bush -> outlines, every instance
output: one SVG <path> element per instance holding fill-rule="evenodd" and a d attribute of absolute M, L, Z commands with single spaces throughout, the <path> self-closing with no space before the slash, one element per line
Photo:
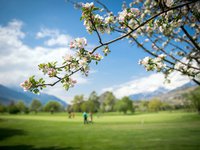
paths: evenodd
<path fill-rule="evenodd" d="M 12 105 L 8 106 L 8 112 L 11 114 L 16 114 L 20 112 L 20 109 L 15 105 Z"/>
<path fill-rule="evenodd" d="M 2 113 L 6 112 L 6 107 L 4 105 L 0 104 L 0 113 Z"/>
<path fill-rule="evenodd" d="M 25 107 L 24 112 L 25 114 L 29 114 L 30 111 L 28 107 Z"/>

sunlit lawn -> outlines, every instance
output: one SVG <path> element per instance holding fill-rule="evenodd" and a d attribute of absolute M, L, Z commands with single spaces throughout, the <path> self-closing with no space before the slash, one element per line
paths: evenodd
<path fill-rule="evenodd" d="M 102 114 L 94 117 L 94 124 L 90 124 L 84 125 L 82 122 L 82 118 L 80 114 L 73 119 L 68 119 L 67 114 L 62 113 L 51 115 L 46 113 L 34 115 L 35 114 L 23 115 L 0 115 L 0 150 L 40 150 L 38 149 L 47 150 L 138 150 L 142 149 L 161 150 L 184 150 L 188 149 L 195 150 L 200 149 L 200 116 L 194 113 L 172 112 L 174 113 L 166 112 L 162 112 L 160 113 L 129 115 L 116 115 Z"/>

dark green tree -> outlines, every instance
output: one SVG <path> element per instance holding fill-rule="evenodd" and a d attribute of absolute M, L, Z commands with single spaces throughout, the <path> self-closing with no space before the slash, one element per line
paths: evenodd
<path fill-rule="evenodd" d="M 0 113 L 2 113 L 6 112 L 6 107 L 4 105 L 0 103 Z"/>
<path fill-rule="evenodd" d="M 52 115 L 54 112 L 58 112 L 62 110 L 62 105 L 58 102 L 54 101 L 50 101 L 45 105 L 44 110 L 48 112 L 51 112 Z"/>
<path fill-rule="evenodd" d="M 90 110 L 90 106 L 89 101 L 83 101 L 81 104 L 81 111 L 84 112 L 89 112 Z"/>
<path fill-rule="evenodd" d="M 92 112 L 97 112 L 98 111 L 100 106 L 100 102 L 99 101 L 98 102 L 99 98 L 96 92 L 94 90 L 90 95 L 88 99 L 89 111 Z"/>
<path fill-rule="evenodd" d="M 16 114 L 20 112 L 19 108 L 18 108 L 14 102 L 12 101 L 8 107 L 8 112 L 11 114 Z"/>
<path fill-rule="evenodd" d="M 149 111 L 157 112 L 161 109 L 162 103 L 161 101 L 157 99 L 152 99 L 154 100 L 150 100 L 149 104 L 148 102 L 148 107 Z"/>
<path fill-rule="evenodd" d="M 35 99 L 31 102 L 30 109 L 30 110 L 35 112 L 36 115 L 37 113 L 37 112 L 41 110 L 42 106 L 41 102 L 39 100 Z"/>
<path fill-rule="evenodd" d="M 102 112 L 110 112 L 114 110 L 114 106 L 116 101 L 116 99 L 113 93 L 112 92 L 108 92 L 108 91 L 100 95 L 99 100 L 100 104 L 100 108 Z"/>
<path fill-rule="evenodd" d="M 20 111 L 21 112 L 25 112 L 26 107 L 25 103 L 21 100 L 17 102 L 16 105 Z"/>
<path fill-rule="evenodd" d="M 84 101 L 84 96 L 82 95 L 76 95 L 73 100 L 72 103 L 72 109 L 76 112 L 81 112 L 81 106 Z"/>
<path fill-rule="evenodd" d="M 127 112 L 128 111 L 134 112 L 134 109 L 132 100 L 128 99 L 130 98 L 126 96 L 127 97 L 124 97 L 120 100 L 117 101 L 115 105 L 115 110 L 121 112 L 123 112 L 125 115 Z"/>

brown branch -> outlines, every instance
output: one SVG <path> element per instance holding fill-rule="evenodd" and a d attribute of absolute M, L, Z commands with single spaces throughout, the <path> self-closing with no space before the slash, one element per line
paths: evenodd
<path fill-rule="evenodd" d="M 168 43 L 170 43 L 168 44 L 178 49 L 184 53 L 187 54 L 187 52 L 182 48 L 176 45 L 169 41 Z M 159 36 L 153 35 L 154 37 L 159 39 L 160 41 L 165 42 L 163 39 L 158 37 Z"/>
<path fill-rule="evenodd" d="M 107 12 L 108 13 L 110 13 L 111 12 L 106 5 L 99 1 L 100 0 L 94 0 L 103 7 Z"/>
<path fill-rule="evenodd" d="M 192 66 L 181 61 L 172 55 L 168 54 L 166 51 L 161 48 L 154 42 L 155 46 L 159 49 L 165 54 L 174 60 L 174 61 L 179 62 L 184 65 L 191 68 L 198 70 L 200 70 L 200 68 L 195 68 L 197 67 Z M 153 42 L 152 39 L 147 35 L 147 36 L 150 40 L 153 44 Z"/>
<path fill-rule="evenodd" d="M 70 74 L 66 76 L 65 74 L 65 76 L 61 78 L 59 76 L 59 79 L 53 83 L 47 84 L 39 84 L 35 87 L 38 88 L 36 87 L 49 86 L 53 86 L 62 80 L 71 76 L 75 73 L 81 70 L 82 67 L 80 67 L 80 68 L 76 70 Z"/>
<path fill-rule="evenodd" d="M 92 17 L 92 14 L 90 14 L 90 21 L 93 27 L 94 27 L 94 31 L 95 31 L 98 37 L 100 45 L 101 44 L 103 44 L 101 37 L 97 29 Z"/>
<path fill-rule="evenodd" d="M 159 56 L 153 53 L 149 50 L 146 48 L 139 42 L 133 37 L 131 38 L 145 51 L 151 55 L 155 57 L 157 57 Z M 174 65 L 176 64 L 164 58 L 164 61 L 170 64 L 170 65 Z"/>
<path fill-rule="evenodd" d="M 193 78 L 192 80 L 197 84 L 200 86 L 200 82 L 197 80 Z"/>
<path fill-rule="evenodd" d="M 200 47 L 199 46 L 195 41 L 190 35 L 184 27 L 185 26 L 181 26 L 182 31 L 183 31 L 186 35 L 196 48 L 200 51 Z"/>

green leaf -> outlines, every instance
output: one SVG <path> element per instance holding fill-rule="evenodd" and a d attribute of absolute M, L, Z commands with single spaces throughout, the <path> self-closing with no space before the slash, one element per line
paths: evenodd
<path fill-rule="evenodd" d="M 39 92 L 39 90 L 37 89 L 33 89 L 33 93 L 36 94 L 40 93 Z"/>
<path fill-rule="evenodd" d="M 39 83 L 42 83 L 43 82 L 43 78 L 40 78 L 39 81 Z"/>
<path fill-rule="evenodd" d="M 64 90 L 69 90 L 69 85 L 68 84 L 65 84 L 62 86 L 66 89 Z"/>
<path fill-rule="evenodd" d="M 94 6 L 93 11 L 100 10 L 99 8 L 95 7 Z"/>
<path fill-rule="evenodd" d="M 62 69 L 60 68 L 58 68 L 57 71 L 62 71 Z"/>
<path fill-rule="evenodd" d="M 80 21 L 84 20 L 83 19 L 82 15 L 80 18 Z"/>

